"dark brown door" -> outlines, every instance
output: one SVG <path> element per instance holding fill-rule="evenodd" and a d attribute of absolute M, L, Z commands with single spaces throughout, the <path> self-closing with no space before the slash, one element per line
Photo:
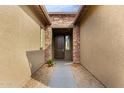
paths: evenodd
<path fill-rule="evenodd" d="M 55 59 L 64 59 L 64 51 L 65 53 L 64 45 L 65 47 L 64 42 L 64 35 L 58 35 L 56 36 L 55 37 L 55 43 L 54 47 L 55 53 Z"/>

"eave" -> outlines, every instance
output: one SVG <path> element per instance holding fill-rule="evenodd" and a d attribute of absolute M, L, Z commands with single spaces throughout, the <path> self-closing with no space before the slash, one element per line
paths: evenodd
<path fill-rule="evenodd" d="M 45 17 L 45 23 L 46 21 L 47 25 L 51 25 L 51 23 L 50 19 L 49 14 L 48 14 L 46 9 L 45 6 L 41 5 L 39 5 L 39 7 L 43 13 L 44 19 Z"/>
<path fill-rule="evenodd" d="M 81 20 L 87 11 L 89 7 L 89 5 L 82 5 L 79 11 L 79 12 L 76 17 L 73 24 L 75 25 L 79 25 L 81 21 Z"/>
<path fill-rule="evenodd" d="M 33 12 L 34 11 L 37 16 L 43 24 L 44 26 L 51 25 L 50 19 L 48 14 L 44 6 L 40 5 L 34 5 L 30 6 L 33 8 L 31 8 Z"/>

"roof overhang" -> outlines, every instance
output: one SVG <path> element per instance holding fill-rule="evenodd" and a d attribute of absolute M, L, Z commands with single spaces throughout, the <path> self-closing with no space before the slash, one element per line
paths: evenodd
<path fill-rule="evenodd" d="M 41 10 L 45 19 L 45 22 L 49 25 L 51 25 L 50 17 L 49 16 L 45 7 L 46 6 L 40 5 L 39 6 L 39 7 Z"/>
<path fill-rule="evenodd" d="M 81 20 L 87 11 L 89 7 L 89 5 L 82 5 L 79 11 L 79 12 L 76 17 L 73 24 L 75 25 L 79 25 L 81 21 Z"/>
<path fill-rule="evenodd" d="M 44 6 L 42 5 L 31 5 L 32 9 L 31 7 L 32 11 L 36 12 L 35 13 L 39 18 L 42 23 L 46 26 L 47 25 L 51 25 L 50 19 L 48 14 Z"/>

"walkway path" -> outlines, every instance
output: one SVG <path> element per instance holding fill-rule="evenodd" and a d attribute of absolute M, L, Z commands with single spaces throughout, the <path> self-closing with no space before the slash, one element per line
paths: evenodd
<path fill-rule="evenodd" d="M 72 71 L 69 65 L 71 63 L 68 63 L 64 61 L 58 61 L 57 60 L 56 65 L 54 69 L 53 74 L 49 82 L 48 86 L 52 88 L 75 88 L 76 87 L 76 83 L 74 79 Z"/>
<path fill-rule="evenodd" d="M 56 63 L 57 64 L 52 67 L 48 67 L 48 64 L 45 64 L 36 71 L 32 76 L 31 80 L 30 80 L 26 83 L 24 87 L 29 88 L 42 88 L 46 87 L 51 88 L 76 88 L 74 87 L 83 88 L 102 88 L 105 86 L 100 83 L 102 82 L 100 82 L 90 73 L 82 66 L 79 64 L 73 64 L 61 61 L 57 61 Z"/>

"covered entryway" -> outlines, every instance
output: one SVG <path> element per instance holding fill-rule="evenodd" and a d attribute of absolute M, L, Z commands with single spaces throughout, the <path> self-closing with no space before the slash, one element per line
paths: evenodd
<path fill-rule="evenodd" d="M 42 65 L 37 71 L 32 74 L 32 79 L 26 85 L 26 87 L 41 87 L 60 88 L 64 88 L 87 87 L 104 87 L 104 86 L 97 78 L 93 76 L 94 75 L 87 70 L 89 69 L 87 69 L 80 64 L 80 28 L 79 24 L 74 25 L 74 21 L 76 17 L 77 13 L 49 13 L 50 18 L 51 22 L 51 25 L 47 25 L 45 28 L 44 34 L 45 42 L 45 50 L 44 48 L 45 54 L 45 60 L 46 64 L 49 60 L 53 60 L 55 64 L 51 67 L 47 64 Z M 88 60 L 88 58 L 89 56 L 86 55 Z M 83 44 L 84 46 L 86 45 L 84 44 Z"/>
<path fill-rule="evenodd" d="M 53 59 L 57 60 L 61 60 L 72 61 L 72 51 L 73 49 L 72 40 L 73 42 L 72 37 L 72 33 L 73 29 L 71 28 L 53 28 L 53 34 L 52 32 L 53 36 L 53 43 L 52 41 L 53 46 L 52 44 L 53 48 L 52 47 L 53 51 L 52 49 L 53 54 Z"/>

